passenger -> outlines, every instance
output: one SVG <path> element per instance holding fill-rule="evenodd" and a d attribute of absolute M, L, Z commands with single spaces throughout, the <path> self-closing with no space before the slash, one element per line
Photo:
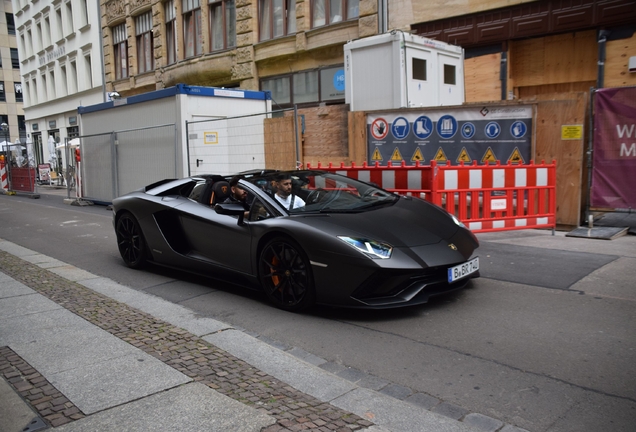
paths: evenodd
<path fill-rule="evenodd" d="M 229 183 L 230 185 L 231 193 L 229 197 L 223 203 L 230 204 L 238 204 L 242 205 L 245 210 L 244 217 L 247 219 L 249 215 L 250 206 L 247 201 L 248 192 L 239 185 L 239 181 L 243 178 L 237 175 L 232 178 Z"/>
<path fill-rule="evenodd" d="M 281 174 L 276 177 L 275 186 L 276 190 L 275 197 L 286 209 L 290 210 L 303 207 L 305 206 L 305 201 L 292 193 L 292 180 L 290 174 Z"/>

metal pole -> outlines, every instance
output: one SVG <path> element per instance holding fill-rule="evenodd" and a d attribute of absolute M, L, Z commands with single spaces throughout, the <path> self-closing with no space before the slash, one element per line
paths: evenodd
<path fill-rule="evenodd" d="M 188 173 L 187 177 L 191 176 L 190 156 L 189 141 L 189 123 L 186 119 L 185 124 L 186 148 L 187 156 L 187 162 L 186 160 L 187 168 L 187 173 Z M 175 126 L 175 137 L 176 135 L 176 124 Z M 175 147 L 177 147 L 176 145 L 175 143 Z M 176 162 L 176 157 L 175 160 Z"/>
<path fill-rule="evenodd" d="M 296 158 L 296 165 L 295 169 L 299 169 L 301 165 L 300 156 L 299 140 L 298 125 L 298 114 L 297 105 L 294 105 L 294 126 L 295 136 Z"/>

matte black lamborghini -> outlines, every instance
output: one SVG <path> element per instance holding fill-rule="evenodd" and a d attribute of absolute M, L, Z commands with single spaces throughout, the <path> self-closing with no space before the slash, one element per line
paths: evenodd
<path fill-rule="evenodd" d="M 271 170 L 245 173 L 239 184 L 247 193 L 248 213 L 242 204 L 225 202 L 230 192 L 228 177 L 213 175 L 162 181 L 115 199 L 113 203 L 114 223 L 119 250 L 126 265 L 137 269 L 150 262 L 213 277 L 237 277 L 249 286 L 261 288 L 273 304 L 285 310 L 299 311 L 316 303 L 361 308 L 387 308 L 424 303 L 432 296 L 465 287 L 470 279 L 479 276 L 479 259 L 472 256 L 479 243 L 474 235 L 453 216 L 438 207 L 418 198 L 397 195 L 369 184 L 336 174 L 319 171 L 290 171 L 285 173 Z M 282 173 L 292 180 L 289 210 L 274 194 Z"/>

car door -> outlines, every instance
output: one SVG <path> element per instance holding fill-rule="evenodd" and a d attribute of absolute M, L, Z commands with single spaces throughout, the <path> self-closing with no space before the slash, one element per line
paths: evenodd
<path fill-rule="evenodd" d="M 248 274 L 254 274 L 252 267 L 251 249 L 252 237 L 249 224 L 238 225 L 238 217 L 217 214 L 210 206 L 191 201 L 179 207 L 180 214 L 179 218 L 185 235 L 192 249 L 188 255 L 192 258 L 202 260 L 218 266 Z"/>

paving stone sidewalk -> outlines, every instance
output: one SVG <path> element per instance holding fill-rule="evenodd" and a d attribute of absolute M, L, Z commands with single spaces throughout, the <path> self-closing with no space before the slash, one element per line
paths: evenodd
<path fill-rule="evenodd" d="M 278 421 L 263 432 L 295 431 L 308 430 L 326 432 L 346 432 L 362 430 L 373 425 L 370 421 L 321 401 L 297 390 L 200 338 L 171 324 L 105 296 L 5 252 L 0 251 L 0 270 L 11 277 L 100 328 L 142 350 L 196 381 L 204 384 L 220 393 L 272 416 Z M 0 352 L 0 371 L 7 380 L 51 426 L 58 426 L 84 417 L 83 413 L 34 369 L 7 347 L 1 347 Z"/>

